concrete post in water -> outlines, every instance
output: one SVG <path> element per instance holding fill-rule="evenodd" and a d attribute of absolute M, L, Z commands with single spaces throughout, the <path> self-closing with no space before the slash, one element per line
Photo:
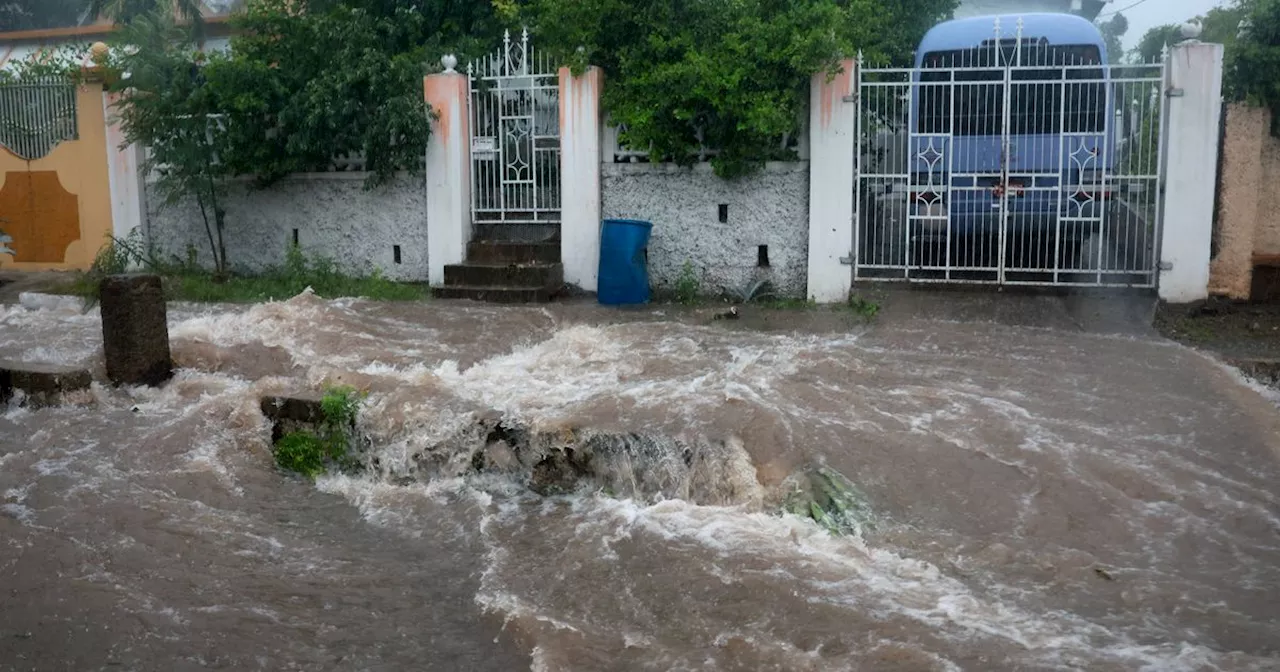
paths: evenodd
<path fill-rule="evenodd" d="M 106 369 L 109 379 L 117 385 L 157 385 L 171 378 L 173 368 L 167 327 L 167 312 L 161 278 L 155 275 L 132 274 L 108 276 L 100 283 L 100 301 Z"/>

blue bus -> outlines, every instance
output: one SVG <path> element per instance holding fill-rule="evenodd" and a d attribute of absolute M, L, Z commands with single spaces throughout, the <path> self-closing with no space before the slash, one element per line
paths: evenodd
<path fill-rule="evenodd" d="M 1017 238 L 1054 236 L 1077 242 L 1096 233 L 1110 197 L 1104 178 L 1114 165 L 1115 149 L 1108 92 L 1107 49 L 1098 28 L 1083 18 L 1065 14 L 1031 14 L 951 20 L 932 28 L 920 42 L 915 58 L 909 111 L 908 208 L 915 241 L 997 232 Z"/>

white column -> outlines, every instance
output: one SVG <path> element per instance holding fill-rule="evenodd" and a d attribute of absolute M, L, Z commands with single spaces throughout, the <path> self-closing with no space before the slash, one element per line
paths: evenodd
<path fill-rule="evenodd" d="M 118 239 L 126 238 L 143 224 L 145 213 L 141 150 L 136 144 L 125 145 L 125 137 L 121 122 L 115 108 L 119 95 L 115 93 L 103 93 L 103 101 L 107 148 L 109 189 L 111 198 L 112 236 Z"/>
<path fill-rule="evenodd" d="M 424 80 L 425 100 L 436 116 L 431 125 L 431 132 L 426 151 L 426 177 L 428 269 L 429 281 L 432 285 L 443 285 L 445 265 L 463 263 L 471 236 L 471 162 L 468 108 L 469 82 L 467 76 L 453 71 L 450 66 L 446 72 L 427 76 Z"/>
<path fill-rule="evenodd" d="M 821 303 L 845 301 L 852 287 L 852 267 L 841 261 L 853 255 L 854 225 L 854 183 L 855 175 L 856 117 L 853 105 L 844 101 L 856 88 L 856 73 L 854 60 L 844 60 L 841 71 L 832 80 L 827 73 L 819 73 L 812 78 L 811 87 L 809 135 L 810 185 L 809 203 L 808 298 Z"/>
<path fill-rule="evenodd" d="M 1208 290 L 1222 99 L 1223 45 L 1190 41 L 1173 47 L 1168 57 L 1166 77 L 1169 100 L 1165 142 L 1167 162 L 1163 201 L 1163 229 L 1160 254 L 1161 268 L 1158 293 L 1161 299 L 1175 303 L 1184 303 L 1208 298 Z"/>
<path fill-rule="evenodd" d="M 581 76 L 574 77 L 568 67 L 559 69 L 559 86 L 561 165 L 560 183 L 561 197 L 561 254 L 565 281 L 587 291 L 597 291 L 601 218 L 601 123 L 599 103 L 603 82 L 603 73 L 599 68 L 591 67 Z"/>

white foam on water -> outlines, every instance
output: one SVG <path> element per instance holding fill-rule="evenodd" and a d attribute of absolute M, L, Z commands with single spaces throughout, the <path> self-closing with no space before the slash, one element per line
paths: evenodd
<path fill-rule="evenodd" d="M 1238 368 L 1216 358 L 1212 358 L 1215 364 L 1230 374 L 1232 378 L 1242 385 L 1256 392 L 1265 399 L 1280 407 L 1280 388 L 1269 386 L 1247 375 Z"/>
<path fill-rule="evenodd" d="M 838 606 L 859 613 L 880 613 L 880 618 L 907 617 L 927 626 L 934 635 L 962 644 L 976 637 L 1008 642 L 1042 665 L 1062 665 L 1073 658 L 1167 669 L 1190 669 L 1215 655 L 1202 647 L 1176 641 L 1158 646 L 1141 646 L 1101 625 L 1066 612 L 1030 613 L 987 594 L 978 594 L 929 563 L 869 545 L 857 537 L 834 537 L 811 522 L 790 516 L 773 516 L 735 507 L 699 506 L 675 499 L 650 505 L 598 496 L 573 501 L 575 536 L 599 544 L 599 558 L 606 562 L 618 559 L 611 546 L 617 540 L 643 534 L 676 544 L 692 541 L 728 560 L 741 561 L 748 557 L 765 558 L 774 565 L 771 575 L 807 595 L 812 603 Z M 580 626 L 512 593 L 501 584 L 501 575 L 519 561 L 500 545 L 502 537 L 493 524 L 505 519 L 504 525 L 543 525 L 536 519 L 515 520 L 521 513 L 517 507 L 504 507 L 481 526 L 493 543 L 477 603 L 509 616 L 552 622 L 559 628 L 580 630 Z M 956 669 L 940 656 L 936 657 L 940 669 Z M 634 626 L 621 623 L 612 625 L 634 633 Z"/>
<path fill-rule="evenodd" d="M 24 292 L 19 294 L 19 305 L 30 312 L 43 311 L 68 315 L 74 315 L 84 312 L 84 301 L 81 297 L 49 294 L 36 292 Z"/>
<path fill-rule="evenodd" d="M 342 353 L 332 352 L 321 353 L 316 350 L 311 336 L 324 325 L 331 322 L 334 313 L 342 310 L 341 304 L 323 301 L 309 289 L 290 299 L 256 304 L 243 311 L 207 310 L 170 326 L 170 338 L 204 342 L 226 347 L 249 344 L 259 344 L 281 348 L 290 353 L 295 362 L 342 358 Z"/>
<path fill-rule="evenodd" d="M 29 484 L 19 488 L 9 488 L 4 491 L 0 510 L 25 526 L 30 527 L 35 527 L 36 512 L 26 505 L 26 500 L 33 485 Z"/>
<path fill-rule="evenodd" d="M 571 418 L 575 408 L 601 398 L 624 399 L 640 407 L 680 407 L 684 415 L 694 415 L 698 410 L 734 398 L 761 400 L 770 395 L 774 380 L 797 372 L 796 354 L 820 344 L 831 348 L 854 340 L 758 336 L 759 344 L 735 345 L 700 344 L 694 335 L 723 342 L 725 333 L 670 325 L 630 325 L 605 327 L 578 325 L 557 330 L 546 340 L 480 362 L 462 371 L 454 361 L 445 361 L 432 370 L 435 379 L 460 396 L 529 422 L 562 422 Z M 404 372 L 410 379 L 423 375 L 420 369 Z M 652 374 L 648 369 L 659 362 L 664 370 Z"/>

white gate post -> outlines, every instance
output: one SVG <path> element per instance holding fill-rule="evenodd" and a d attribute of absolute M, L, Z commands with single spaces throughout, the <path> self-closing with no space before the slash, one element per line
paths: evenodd
<path fill-rule="evenodd" d="M 447 55 L 442 61 L 446 67 L 445 72 L 426 76 L 424 80 L 425 101 L 437 116 L 431 123 L 431 131 L 426 150 L 426 177 L 428 269 L 430 284 L 443 285 L 445 265 L 463 263 L 471 236 L 471 162 L 469 117 L 468 113 L 469 77 L 453 70 L 457 60 Z"/>
<path fill-rule="evenodd" d="M 846 301 L 852 286 L 852 267 L 841 260 L 854 255 L 854 200 L 856 125 L 855 107 L 845 101 L 857 88 L 857 74 L 854 60 L 848 59 L 841 62 L 842 70 L 832 78 L 828 73 L 815 74 L 811 81 L 809 137 L 810 171 L 808 263 L 807 290 L 809 299 L 823 303 Z"/>
<path fill-rule="evenodd" d="M 143 224 L 145 213 L 142 168 L 143 157 L 137 144 L 127 144 L 121 121 L 114 108 L 120 97 L 119 93 L 103 93 L 104 118 L 106 123 L 105 135 L 107 146 L 109 188 L 111 197 L 112 236 L 118 239 L 126 238 Z"/>
<path fill-rule="evenodd" d="M 560 138 L 561 146 L 560 198 L 561 212 L 561 255 L 565 281 L 589 292 L 597 292 L 601 218 L 601 124 L 599 103 L 603 82 L 603 71 L 591 66 L 582 76 L 574 77 L 569 68 L 559 69 Z"/>
<path fill-rule="evenodd" d="M 1163 200 L 1163 230 L 1161 239 L 1159 295 L 1165 302 L 1184 303 L 1207 298 L 1209 278 L 1222 98 L 1223 46 L 1192 41 L 1173 46 L 1168 57 L 1166 94 L 1169 98 L 1166 134 L 1163 140 L 1167 149 L 1167 164 Z"/>

